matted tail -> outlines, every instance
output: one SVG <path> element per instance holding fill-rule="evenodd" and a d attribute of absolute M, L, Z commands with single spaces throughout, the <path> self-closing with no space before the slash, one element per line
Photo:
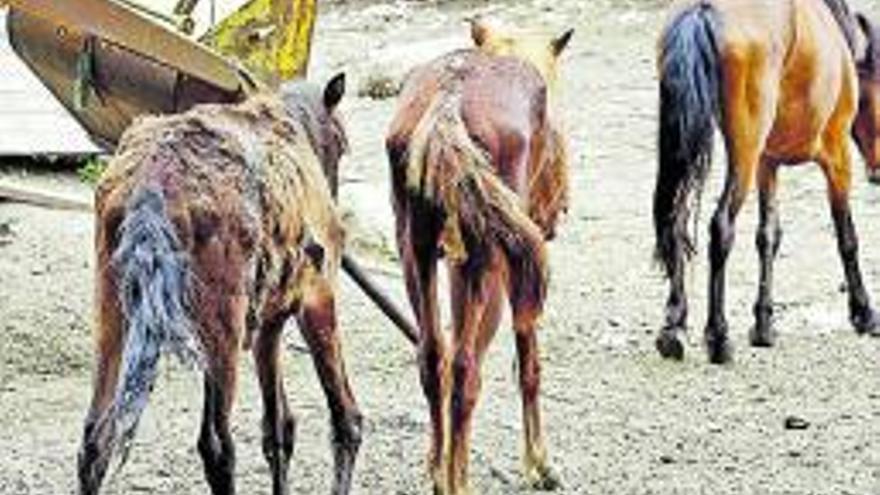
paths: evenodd
<path fill-rule="evenodd" d="M 112 256 L 112 264 L 117 276 L 120 306 L 125 319 L 125 332 L 122 357 L 114 402 L 100 421 L 107 421 L 112 436 L 110 452 L 119 448 L 121 463 L 125 462 L 128 449 L 156 378 L 158 361 L 162 352 L 171 352 L 187 363 L 201 364 L 203 358 L 200 344 L 193 331 L 189 314 L 189 300 L 192 278 L 189 270 L 187 257 L 183 252 L 174 226 L 168 217 L 162 192 L 149 188 L 142 188 L 132 196 L 118 234 L 118 244 Z"/>
<path fill-rule="evenodd" d="M 546 254 L 543 233 L 527 214 L 521 200 L 496 174 L 486 153 L 473 142 L 459 113 L 459 108 L 455 101 L 447 101 L 430 110 L 414 134 L 409 153 L 407 168 L 407 187 L 410 193 L 439 209 L 445 218 L 439 241 L 446 256 L 466 266 L 477 268 L 488 259 L 489 250 L 493 245 L 499 247 L 507 261 L 511 278 L 512 292 L 510 296 L 516 303 L 541 305 L 543 301 L 547 286 Z"/>
<path fill-rule="evenodd" d="M 678 15 L 669 26 L 661 39 L 659 61 L 660 79 L 659 168 L 654 196 L 655 256 L 664 266 L 668 276 L 672 275 L 684 260 L 694 253 L 693 242 L 688 232 L 688 222 L 692 207 L 698 201 L 711 164 L 714 132 L 720 109 L 722 70 L 718 47 L 719 17 L 717 11 L 707 2 L 701 1 Z"/>

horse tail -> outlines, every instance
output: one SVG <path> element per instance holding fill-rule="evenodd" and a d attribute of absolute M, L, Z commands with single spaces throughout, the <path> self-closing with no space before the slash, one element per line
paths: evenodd
<path fill-rule="evenodd" d="M 719 13 L 706 1 L 701 1 L 676 16 L 661 38 L 659 50 L 660 91 L 659 140 L 659 168 L 654 196 L 653 217 L 656 237 L 655 256 L 664 266 L 668 276 L 672 276 L 684 259 L 694 255 L 694 244 L 688 232 L 688 222 L 693 205 L 697 206 L 712 160 L 714 130 L 720 114 L 721 99 L 722 69 L 718 44 L 720 28 Z"/>
<path fill-rule="evenodd" d="M 517 304 L 533 304 L 538 311 L 546 293 L 547 279 L 545 237 L 540 229 L 528 215 L 521 200 L 497 175 L 486 152 L 473 141 L 461 116 L 458 101 L 452 98 L 444 102 L 435 103 L 414 133 L 407 164 L 407 186 L 409 194 L 441 214 L 442 222 L 437 241 L 448 258 L 473 273 L 486 267 L 492 247 L 499 248 L 509 268 L 511 293 L 510 298 Z"/>
<path fill-rule="evenodd" d="M 115 396 L 110 408 L 100 421 L 107 421 L 112 438 L 110 444 L 121 453 L 120 465 L 125 462 L 130 444 L 156 378 L 158 362 L 161 352 L 169 352 L 178 356 L 184 363 L 201 365 L 204 361 L 201 346 L 194 332 L 190 317 L 190 299 L 192 280 L 187 257 L 184 253 L 174 226 L 167 214 L 164 194 L 156 188 L 142 187 L 136 191 L 129 201 L 118 235 L 118 243 L 112 255 L 112 266 L 117 278 L 119 304 L 124 318 L 124 341 Z"/>

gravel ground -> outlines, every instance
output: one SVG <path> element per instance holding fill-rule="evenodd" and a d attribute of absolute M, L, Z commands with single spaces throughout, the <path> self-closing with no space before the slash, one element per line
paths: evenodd
<path fill-rule="evenodd" d="M 867 494 L 880 492 L 880 369 L 876 358 L 880 342 L 855 336 L 847 322 L 846 299 L 820 172 L 813 166 L 788 169 L 781 174 L 781 211 L 785 233 L 776 272 L 778 346 L 772 350 L 752 350 L 746 343 L 757 279 L 757 259 L 752 242 L 757 216 L 754 196 L 742 215 L 728 277 L 729 321 L 736 349 L 734 366 L 709 367 L 699 343 L 705 308 L 705 247 L 690 273 L 693 325 L 685 363 L 662 362 L 652 347 L 661 318 L 666 285 L 651 259 L 650 203 L 655 165 L 656 105 L 652 46 L 667 7 L 663 1 L 514 0 L 450 5 L 400 2 L 379 6 L 338 4 L 324 11 L 318 25 L 314 75 L 321 79 L 344 67 L 350 74 L 352 93 L 380 75 L 396 82 L 409 66 L 468 42 L 463 17 L 487 11 L 516 24 L 559 30 L 574 26 L 578 32 L 565 61 L 565 110 L 574 154 L 573 207 L 551 250 L 553 278 L 541 339 L 544 370 L 543 406 L 551 456 L 564 482 L 564 494 Z M 75 454 L 91 386 L 92 217 L 0 202 L 0 494 L 58 494 L 74 492 Z M 427 445 L 427 413 L 418 382 L 413 350 L 347 280 L 340 282 L 345 353 L 355 392 L 367 417 L 365 441 L 356 474 L 355 493 L 428 493 L 423 460 Z M 206 493 L 195 445 L 201 406 L 200 379 L 167 360 L 127 466 L 107 481 L 105 493 Z M 393 250 L 382 139 L 393 109 L 393 101 L 353 97 L 345 105 L 353 154 L 347 158 L 341 205 L 348 213 L 360 255 L 377 268 L 378 279 L 403 301 Z M 518 474 L 520 443 L 519 403 L 513 371 L 514 347 L 511 332 L 500 332 L 484 366 L 484 392 L 476 417 L 472 469 L 474 489 L 485 494 L 527 493 Z M 331 465 L 326 407 L 308 358 L 301 353 L 298 332 L 290 328 L 284 369 L 292 406 L 299 418 L 299 435 L 291 477 L 294 493 L 328 493 Z M 257 382 L 249 362 L 244 368 L 234 420 L 240 492 L 269 494 L 268 471 L 261 456 Z M 853 204 L 862 245 L 862 263 L 869 288 L 880 285 L 880 189 L 868 185 L 858 164 Z M 46 175 L 7 165 L 2 174 L 84 195 L 90 193 L 71 176 Z M 718 192 L 721 166 L 717 166 L 704 200 L 703 226 Z M 880 1 L 853 2 L 880 18 Z"/>

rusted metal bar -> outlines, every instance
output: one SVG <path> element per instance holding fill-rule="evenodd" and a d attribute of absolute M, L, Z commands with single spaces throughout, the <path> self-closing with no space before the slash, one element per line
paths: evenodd
<path fill-rule="evenodd" d="M 164 13 L 150 8 L 144 5 L 128 0 L 113 0 L 131 9 L 156 20 L 163 22 L 174 27 L 178 23 L 175 18 Z"/>
<path fill-rule="evenodd" d="M 391 299 L 385 295 L 383 291 L 374 284 L 365 271 L 349 254 L 343 254 L 342 262 L 342 266 L 344 270 L 358 285 L 364 292 L 379 308 L 398 328 L 412 344 L 417 344 L 419 332 L 414 325 Z"/>

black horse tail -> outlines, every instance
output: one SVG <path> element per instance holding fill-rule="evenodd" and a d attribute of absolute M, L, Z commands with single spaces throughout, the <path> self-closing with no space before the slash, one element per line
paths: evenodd
<path fill-rule="evenodd" d="M 192 280 L 187 257 L 181 249 L 181 244 L 174 226 L 167 214 L 164 194 L 156 188 L 144 187 L 136 191 L 128 203 L 125 216 L 118 231 L 117 246 L 112 255 L 112 265 L 117 277 L 119 302 L 124 318 L 124 341 L 115 397 L 104 418 L 112 435 L 110 450 L 120 452 L 120 465 L 125 462 L 130 444 L 156 378 L 158 360 L 162 352 L 169 352 L 178 356 L 184 363 L 201 365 L 203 361 L 201 346 L 194 332 L 190 317 L 190 299 Z"/>
<path fill-rule="evenodd" d="M 660 75 L 659 169 L 654 197 L 655 256 L 663 265 L 668 276 L 672 276 L 684 260 L 694 254 L 694 244 L 688 232 L 688 221 L 693 205 L 697 204 L 712 161 L 714 131 L 720 114 L 722 71 L 718 43 L 720 28 L 719 13 L 707 1 L 702 1 L 677 15 L 664 33 L 660 43 L 659 65 Z"/>

